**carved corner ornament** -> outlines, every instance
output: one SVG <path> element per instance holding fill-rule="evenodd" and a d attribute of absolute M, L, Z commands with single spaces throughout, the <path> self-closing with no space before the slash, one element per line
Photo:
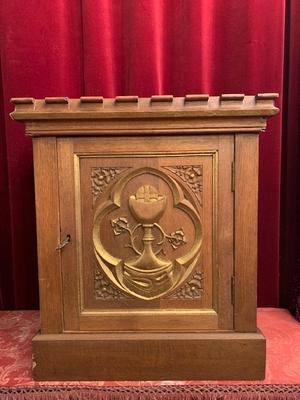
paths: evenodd
<path fill-rule="evenodd" d="M 117 300 L 124 299 L 129 296 L 127 296 L 122 292 L 116 288 L 106 276 L 102 270 L 96 264 L 94 279 L 94 291 L 95 299 L 100 300 Z"/>
<path fill-rule="evenodd" d="M 178 299 L 197 299 L 201 298 L 203 290 L 203 286 L 202 284 L 203 280 L 203 276 L 202 272 L 196 271 L 193 275 L 184 285 L 183 287 L 182 287 L 176 292 L 171 296 L 171 298 Z"/>
<path fill-rule="evenodd" d="M 107 278 L 120 290 L 128 295 L 141 299 L 148 300 L 162 297 L 177 291 L 190 278 L 199 258 L 202 241 L 202 228 L 199 215 L 182 183 L 157 168 L 143 167 L 124 173 L 112 186 L 108 197 L 99 204 L 95 212 L 93 231 L 93 240 L 95 254 L 100 267 Z M 174 232 L 166 233 L 160 221 L 164 214 L 169 200 L 174 208 L 178 208 L 192 221 L 194 228 L 194 237 L 189 239 L 193 242 L 187 253 L 176 258 L 167 257 L 164 250 L 165 246 L 170 245 L 174 251 L 188 242 L 183 228 L 175 226 Z M 128 242 L 127 247 L 131 249 L 133 255 L 125 259 L 121 257 L 116 257 L 107 250 L 101 240 L 100 230 L 104 219 L 120 208 L 123 201 L 127 201 L 127 209 L 136 223 L 131 227 L 127 216 L 121 215 L 110 219 L 111 228 L 116 239 L 121 235 L 128 235 Z M 166 183 L 173 194 L 171 199 L 160 193 L 154 185 L 146 183 L 150 176 Z M 142 177 L 145 183 L 138 187 L 136 191 L 124 200 L 123 192 L 129 182 Z M 137 239 L 143 246 L 136 246 Z"/>
<path fill-rule="evenodd" d="M 107 187 L 116 177 L 118 175 L 127 169 L 126 167 L 93 167 L 91 173 L 92 190 L 93 200 L 93 204 L 94 204 L 99 195 L 103 193 L 106 189 Z"/>
<path fill-rule="evenodd" d="M 163 167 L 180 177 L 190 188 L 195 194 L 201 206 L 202 204 L 203 179 L 203 165 L 180 165 L 178 166 L 169 166 Z"/>

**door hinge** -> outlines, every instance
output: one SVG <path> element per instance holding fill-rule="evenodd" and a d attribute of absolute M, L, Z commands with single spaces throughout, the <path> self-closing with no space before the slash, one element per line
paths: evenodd
<path fill-rule="evenodd" d="M 234 305 L 235 301 L 235 277 L 233 274 L 231 277 L 231 304 Z"/>
<path fill-rule="evenodd" d="M 231 164 L 231 191 L 234 192 L 235 190 L 235 165 L 234 160 Z"/>

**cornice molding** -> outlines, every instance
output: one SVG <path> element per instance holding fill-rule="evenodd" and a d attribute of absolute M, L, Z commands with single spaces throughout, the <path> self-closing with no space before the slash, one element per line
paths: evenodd
<path fill-rule="evenodd" d="M 261 93 L 254 96 L 246 96 L 242 94 L 223 94 L 219 96 L 210 96 L 206 94 L 191 94 L 184 97 L 174 97 L 170 95 L 156 95 L 149 98 L 140 98 L 136 96 L 118 96 L 114 98 L 104 98 L 100 96 L 84 96 L 77 99 L 70 99 L 66 97 L 48 97 L 44 99 L 24 98 L 12 98 L 11 102 L 15 105 L 15 110 L 10 114 L 11 118 L 18 121 L 25 122 L 27 134 L 34 136 L 61 136 L 67 134 L 78 135 L 84 128 L 85 134 L 97 135 L 110 134 L 141 134 L 196 133 L 227 132 L 231 131 L 242 132 L 258 132 L 264 130 L 266 123 L 266 118 L 275 114 L 280 110 L 274 104 L 278 94 L 274 93 Z"/>

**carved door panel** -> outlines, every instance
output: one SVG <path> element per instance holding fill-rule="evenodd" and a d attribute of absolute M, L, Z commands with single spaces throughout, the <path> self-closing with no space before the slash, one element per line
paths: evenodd
<path fill-rule="evenodd" d="M 233 261 L 233 195 L 231 191 L 231 168 L 234 155 L 233 137 L 229 135 L 193 137 L 109 138 L 58 139 L 61 235 L 71 234 L 71 242 L 61 253 L 64 301 L 64 323 L 66 331 L 93 331 L 186 330 L 195 331 L 200 330 L 233 329 L 233 314 L 230 289 Z"/>

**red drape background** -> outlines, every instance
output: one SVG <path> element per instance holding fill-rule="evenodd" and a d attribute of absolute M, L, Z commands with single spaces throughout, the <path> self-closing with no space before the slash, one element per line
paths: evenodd
<path fill-rule="evenodd" d="M 207 93 L 211 94 L 232 93 L 282 92 L 283 85 L 285 0 L 109 0 L 92 1 L 86 0 L 52 0 L 48 2 L 37 0 L 1 0 L 0 36 L 1 54 L 1 118 L 0 187 L 1 237 L 1 300 L 3 308 L 32 308 L 38 306 L 33 177 L 31 139 L 24 137 L 24 127 L 10 120 L 8 114 L 12 108 L 8 102 L 11 97 L 27 97 L 101 95 L 106 97 L 130 94 L 149 96 L 153 94 L 171 94 L 179 96 L 189 93 Z M 279 302 L 279 229 L 281 150 L 281 114 L 270 120 L 267 133 L 260 136 L 259 249 L 259 305 L 277 306 Z M 281 107 L 282 95 L 277 105 Z"/>
<path fill-rule="evenodd" d="M 280 283 L 281 305 L 290 309 L 300 322 L 300 183 L 300 121 L 299 117 L 300 109 L 300 0 L 292 0 L 287 3 L 286 18 L 285 65 L 283 123 L 282 158 L 282 185 L 281 208 L 281 266 Z"/>

